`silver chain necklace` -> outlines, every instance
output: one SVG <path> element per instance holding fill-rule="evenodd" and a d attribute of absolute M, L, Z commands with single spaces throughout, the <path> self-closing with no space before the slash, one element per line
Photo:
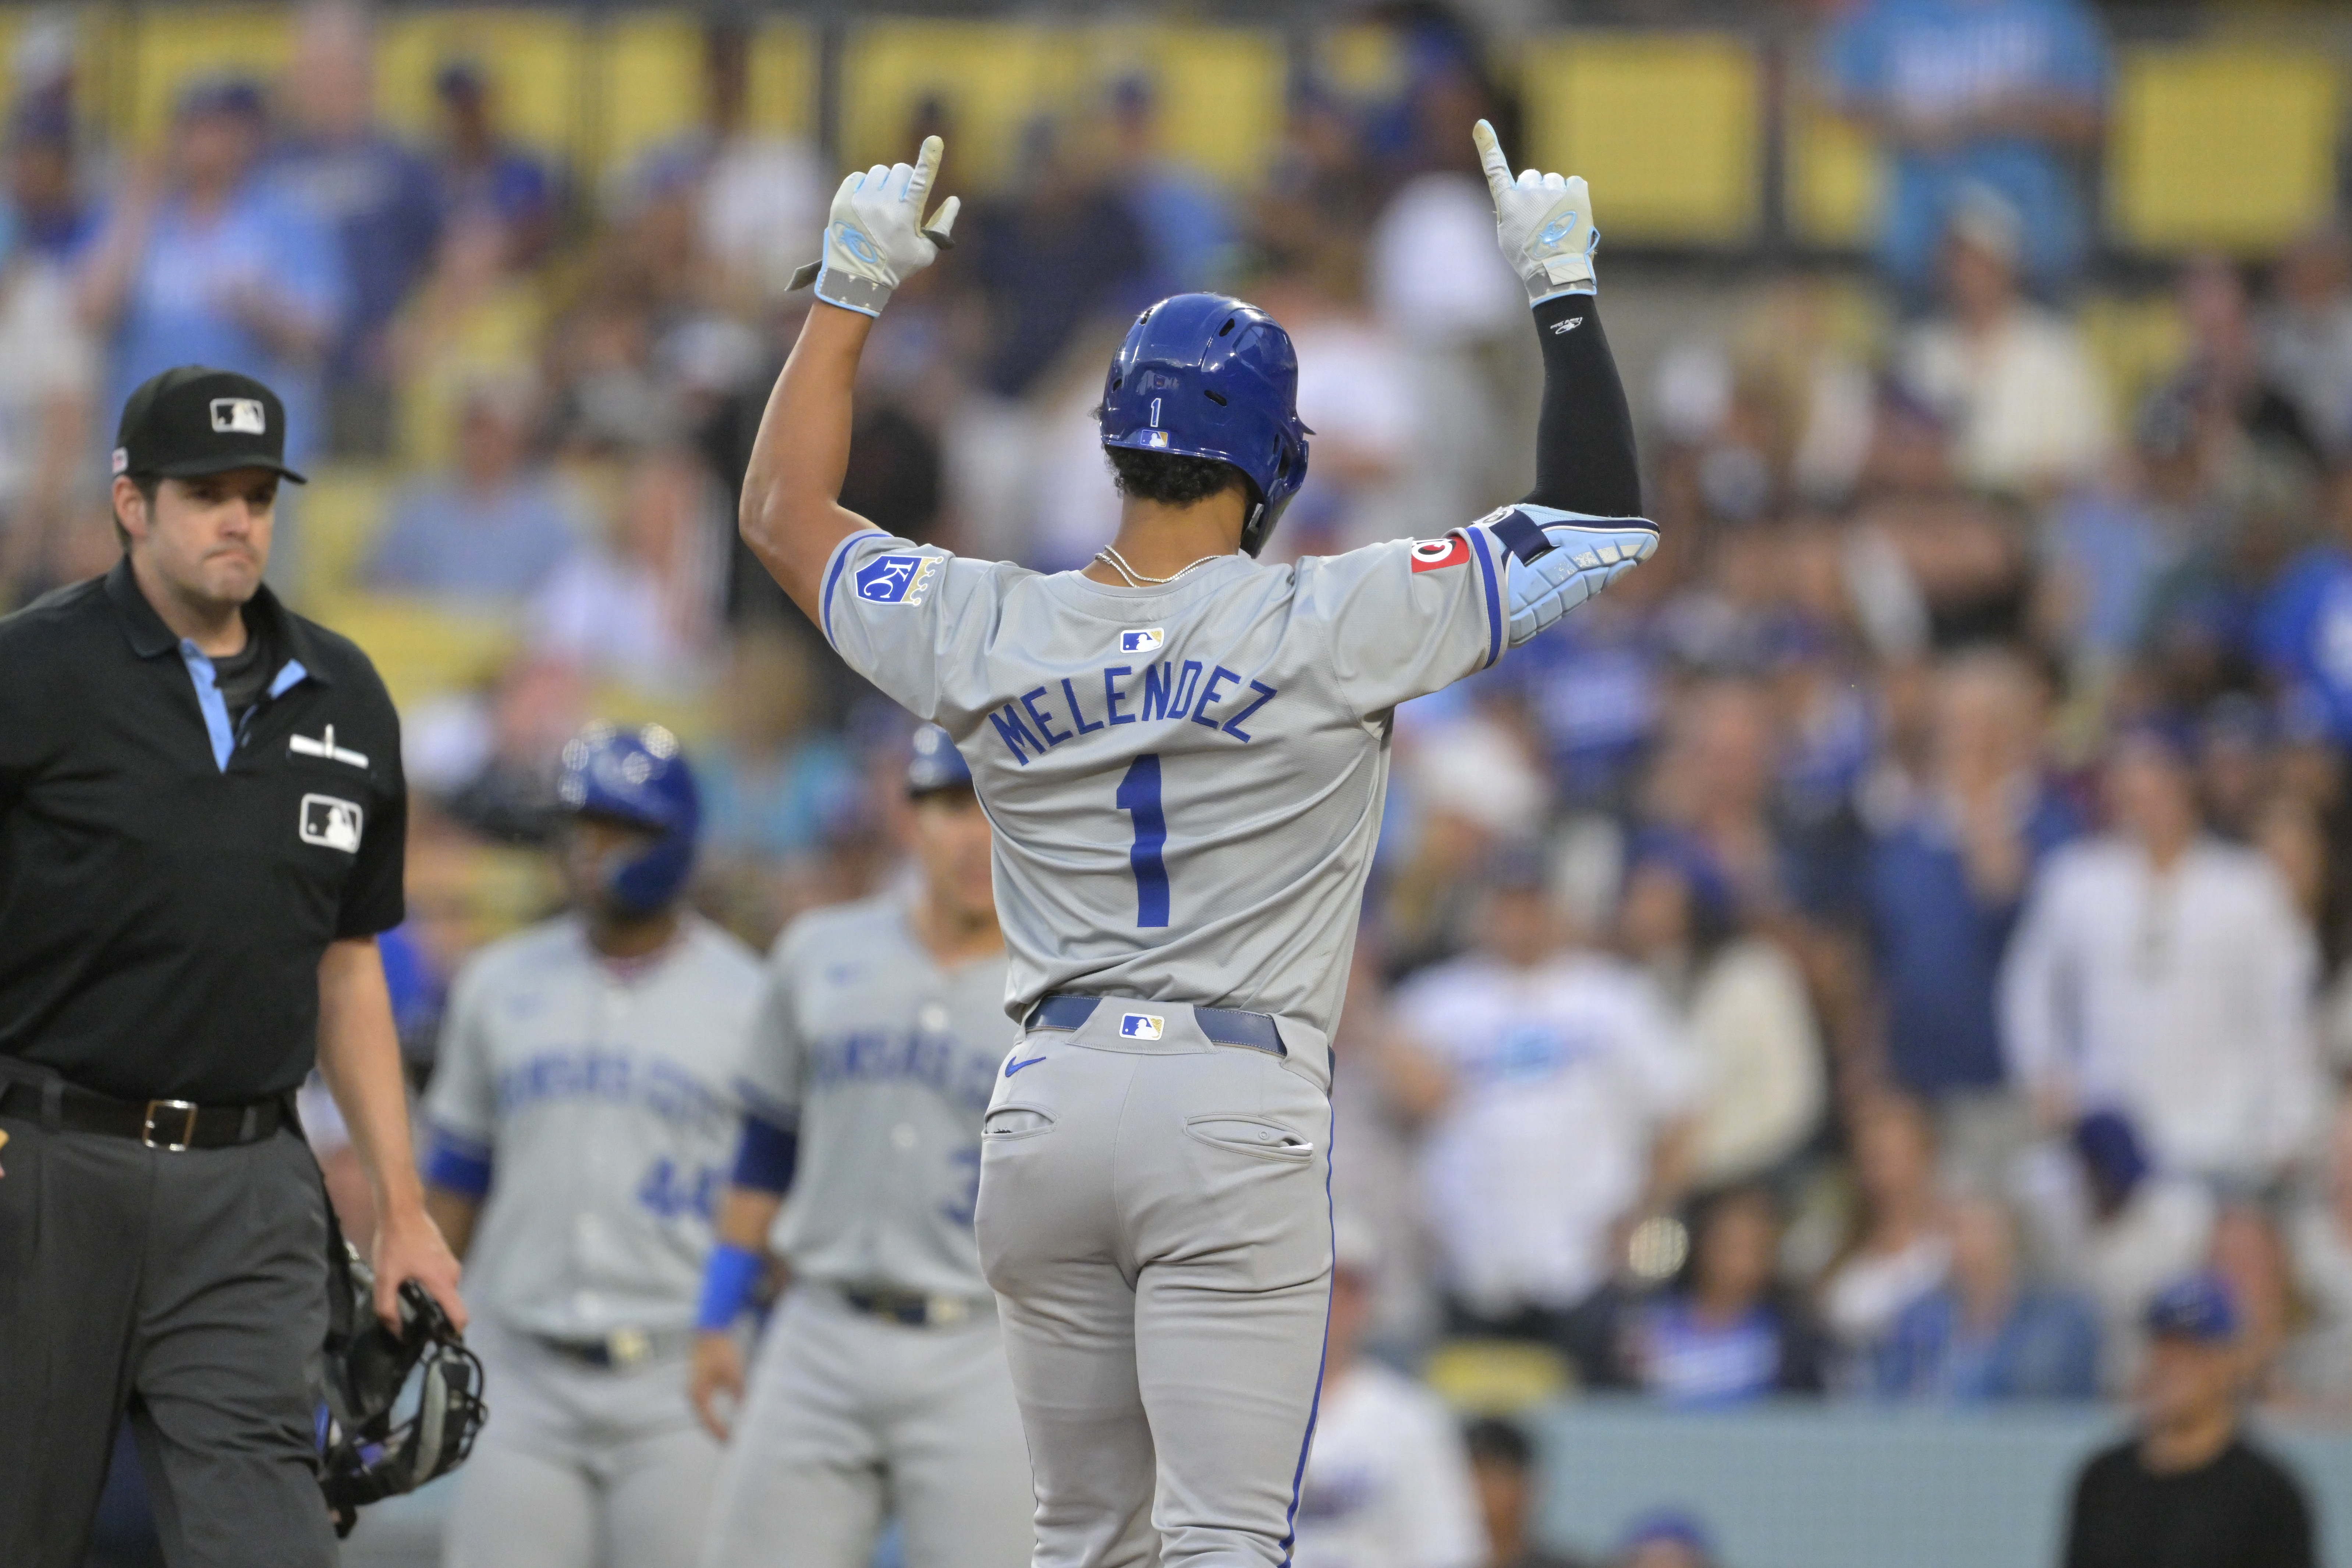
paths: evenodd
<path fill-rule="evenodd" d="M 1215 555 L 1200 557 L 1166 577 L 1151 577 L 1137 572 L 1114 547 L 1108 545 L 1095 554 L 1093 561 L 1108 566 L 1124 579 L 1127 585 L 1139 587 L 1162 585 L 1171 583 L 1200 565 L 1223 557 Z"/>

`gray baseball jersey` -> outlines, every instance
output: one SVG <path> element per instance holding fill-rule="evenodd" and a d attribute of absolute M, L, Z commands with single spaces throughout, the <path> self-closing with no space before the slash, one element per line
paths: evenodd
<path fill-rule="evenodd" d="M 614 965 L 593 952 L 580 920 L 567 915 L 496 942 L 473 958 L 456 982 L 425 1110 L 441 1136 L 478 1148 L 494 1173 L 467 1270 L 467 1297 L 477 1310 L 526 1333 L 588 1339 L 626 1328 L 655 1331 L 689 1328 L 711 1235 L 710 1211 L 733 1156 L 740 1108 L 734 1090 L 761 993 L 758 956 L 730 934 L 690 915 L 669 948 L 637 965 Z"/>
<path fill-rule="evenodd" d="M 1238 555 L 1209 559 L 1162 587 L 1129 588 L 971 560 L 870 531 L 843 541 L 823 576 L 824 630 L 847 663 L 918 716 L 943 725 L 967 759 L 995 832 L 995 893 L 1012 961 L 1005 1006 L 1017 1019 L 1042 995 L 1063 989 L 1255 1010 L 1299 1019 L 1328 1036 L 1335 1024 L 1384 798 L 1392 707 L 1494 663 L 1506 643 L 1503 548 L 1482 524 L 1433 541 L 1390 541 L 1332 558 L 1269 565 Z"/>
<path fill-rule="evenodd" d="M 988 1295 L 972 1235 L 982 1118 L 1014 1033 L 1003 1016 L 1005 960 L 993 954 L 944 970 L 915 935 L 906 898 L 894 895 L 805 914 L 781 936 L 771 956 L 754 1045 L 744 1064 L 739 1088 L 752 1110 L 798 1131 L 799 1152 L 793 1188 L 771 1241 L 801 1279 L 978 1300 Z"/>

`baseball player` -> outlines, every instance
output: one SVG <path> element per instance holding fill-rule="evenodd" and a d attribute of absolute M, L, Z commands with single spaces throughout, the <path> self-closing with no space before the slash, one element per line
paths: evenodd
<path fill-rule="evenodd" d="M 972 1228 L 982 1120 L 1013 1032 L 1003 1016 L 1006 963 L 991 886 L 991 836 L 964 762 L 942 730 L 919 732 L 908 775 L 919 882 L 910 891 L 808 914 L 783 933 L 771 958 L 766 1002 L 744 1074 L 745 1132 L 706 1278 L 691 1390 L 713 1431 L 728 1435 L 726 1405 L 740 1401 L 711 1520 L 704 1568 L 860 1568 L 870 1561 L 887 1501 L 902 1520 L 911 1568 L 1021 1568 L 1029 1559 L 1033 1502 L 1027 1460 L 993 1300 L 981 1270 Z M 793 1286 L 760 1349 L 748 1398 L 735 1325 L 770 1247 L 790 1264 Z"/>
<path fill-rule="evenodd" d="M 839 506 L 856 365 L 873 318 L 951 230 L 956 201 L 921 216 L 942 148 L 927 139 L 917 163 L 853 174 L 835 196 L 812 308 L 756 437 L 740 517 L 744 539 L 855 669 L 957 742 L 994 830 L 994 890 L 1009 954 L 1008 1009 L 1024 1028 L 985 1115 L 976 1226 L 985 1274 L 998 1296 L 1035 1481 L 1038 1568 L 1173 1560 L 1286 1563 L 1318 1397 L 1331 1258 L 1328 1188 L 1329 1047 L 1384 796 L 1394 706 L 1487 667 L 1653 552 L 1656 530 L 1643 520 L 1629 416 L 1594 305 L 1591 220 L 1583 181 L 1509 170 L 1486 125 L 1476 130 L 1504 249 L 1527 281 L 1547 375 L 1530 497 L 1439 536 L 1275 566 L 1255 559 L 1307 472 L 1291 341 L 1266 313 L 1233 298 L 1181 294 L 1144 311 L 1108 369 L 1099 426 L 1124 500 L 1117 537 L 1085 571 L 1046 575 L 887 536 Z"/>
<path fill-rule="evenodd" d="M 595 725 L 566 745 L 558 799 L 568 818 L 561 850 L 575 910 L 487 947 L 457 977 L 425 1106 L 435 1133 L 428 1203 L 456 1247 L 474 1258 L 467 1276 L 493 1410 L 461 1482 L 446 1532 L 445 1561 L 452 1568 L 683 1568 L 693 1562 L 720 1454 L 685 1397 L 696 1292 L 738 1114 L 733 1086 L 759 1002 L 757 954 L 678 906 L 691 868 L 699 812 L 695 783 L 673 735 L 657 725 L 632 731 Z"/>

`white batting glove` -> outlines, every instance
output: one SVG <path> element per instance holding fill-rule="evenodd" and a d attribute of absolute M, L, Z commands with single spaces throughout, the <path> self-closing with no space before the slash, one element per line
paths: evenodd
<path fill-rule="evenodd" d="M 1499 247 L 1525 281 L 1532 302 L 1538 303 L 1563 294 L 1596 292 L 1596 279 L 1591 258 L 1601 237 L 1592 223 L 1589 191 L 1584 178 L 1526 170 L 1514 180 L 1494 129 L 1482 118 L 1474 128 L 1474 139 L 1496 207 Z"/>
<path fill-rule="evenodd" d="M 1511 551 L 1507 579 L 1508 647 L 1518 647 L 1654 553 L 1659 540 L 1655 529 L 1639 521 L 1591 519 L 1546 507 L 1522 503 L 1504 510 L 1485 522 Z M 1539 530 L 1546 548 L 1529 561 L 1522 552 L 1534 550 L 1533 531 Z"/>
<path fill-rule="evenodd" d="M 951 228 L 960 208 L 960 198 L 950 195 L 926 221 L 921 211 L 943 155 L 943 140 L 936 135 L 925 138 L 914 164 L 878 165 L 845 177 L 832 202 L 821 263 L 814 264 L 817 297 L 830 304 L 877 317 L 899 283 L 935 260 L 940 249 L 952 247 Z M 806 267 L 793 286 L 808 280 Z"/>

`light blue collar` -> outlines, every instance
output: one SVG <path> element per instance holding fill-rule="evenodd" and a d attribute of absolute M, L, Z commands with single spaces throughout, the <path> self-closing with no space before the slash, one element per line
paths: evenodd
<path fill-rule="evenodd" d="M 237 738 L 227 711 L 225 698 L 217 687 L 215 665 L 192 640 L 184 638 L 179 642 L 179 651 L 189 671 L 218 770 L 226 772 Z M 267 691 L 271 700 L 281 696 L 309 674 L 299 660 L 290 659 L 277 672 Z"/>

